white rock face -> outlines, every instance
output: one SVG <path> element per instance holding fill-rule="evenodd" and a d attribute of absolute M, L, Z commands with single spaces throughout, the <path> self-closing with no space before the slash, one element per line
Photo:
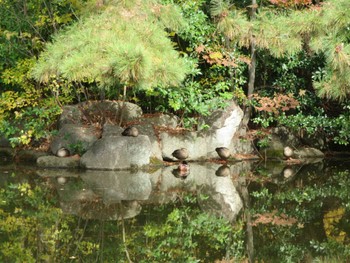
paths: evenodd
<path fill-rule="evenodd" d="M 170 159 L 175 159 L 170 155 L 175 149 L 182 148 L 188 149 L 189 153 L 189 160 L 197 160 L 211 158 L 216 158 L 217 154 L 214 148 L 221 147 L 228 147 L 233 153 L 238 152 L 233 147 L 233 143 L 234 137 L 239 128 L 243 116 L 243 112 L 239 106 L 236 103 L 232 102 L 225 110 L 220 110 L 216 111 L 208 117 L 203 119 L 203 122 L 210 128 L 196 132 L 169 133 L 165 131 L 160 133 L 159 135 L 162 151 L 163 158 Z"/>

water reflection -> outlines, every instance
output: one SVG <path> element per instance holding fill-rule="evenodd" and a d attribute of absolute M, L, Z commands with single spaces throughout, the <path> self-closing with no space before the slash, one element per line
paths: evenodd
<path fill-rule="evenodd" d="M 203 210 L 234 222 L 243 205 L 232 179 L 231 174 L 238 173 L 249 168 L 249 165 L 240 163 L 230 166 L 213 163 L 209 164 L 186 163 L 186 169 L 179 168 L 177 165 L 173 166 L 161 167 L 152 172 L 138 171 L 111 171 L 89 170 L 78 173 L 74 171 L 54 170 L 41 170 L 37 173 L 43 177 L 49 177 L 53 186 L 57 189 L 61 207 L 64 212 L 79 215 L 85 218 L 101 218 L 105 219 L 128 218 L 139 214 L 143 204 L 151 204 L 158 205 L 173 202 L 184 192 L 194 192 L 199 196 L 207 196 L 199 203 Z M 101 208 L 105 208 L 107 212 L 103 213 Z M 178 173 L 185 173 L 185 175 L 178 175 Z"/>
<path fill-rule="evenodd" d="M 349 241 L 349 221 L 348 196 L 350 162 L 313 161 L 308 163 L 287 163 L 277 160 L 264 163 L 248 162 L 230 163 L 225 165 L 214 163 L 188 163 L 191 172 L 185 178 L 174 176 L 174 170 L 179 169 L 177 164 L 147 171 L 87 171 L 43 169 L 35 171 L 43 178 L 44 186 L 56 190 L 52 192 L 57 194 L 61 210 L 67 215 L 77 215 L 71 218 L 95 219 L 87 222 L 108 222 L 104 220 L 120 220 L 116 223 L 110 222 L 109 228 L 124 225 L 123 219 L 134 218 L 125 224 L 137 222 L 137 229 L 133 232 L 129 224 L 126 229 L 130 231 L 129 239 L 133 258 L 138 262 L 136 256 L 139 250 L 137 245 L 131 246 L 138 240 L 132 238 L 145 230 L 140 222 L 153 221 L 155 226 L 150 233 L 157 236 L 146 236 L 153 240 L 144 244 L 142 236 L 139 246 L 149 245 L 152 251 L 157 248 L 164 229 L 170 229 L 174 232 L 165 232 L 163 241 L 182 240 L 184 232 L 188 233 L 188 242 L 194 241 L 193 231 L 203 232 L 208 227 L 214 226 L 219 217 L 231 221 L 230 235 L 237 235 L 241 229 L 244 236 L 232 236 L 215 256 L 206 262 L 213 262 L 223 255 L 234 254 L 231 248 L 239 244 L 244 244 L 244 258 L 249 261 L 280 262 L 297 262 L 304 259 L 309 255 L 318 256 L 316 248 L 327 249 L 327 240 L 337 240 L 341 232 L 341 242 L 346 246 Z M 206 225 L 207 221 L 196 221 L 197 217 L 185 213 L 194 207 L 181 206 L 182 193 L 192 193 L 197 196 L 196 209 L 216 216 L 214 223 Z M 4 188 L 15 180 L 33 183 L 29 177 L 10 176 L 17 167 L 0 165 L 0 184 Z M 165 208 L 158 213 L 156 209 L 150 212 L 157 219 L 146 217 L 150 207 L 170 207 L 175 203 L 171 212 L 182 209 L 185 211 L 172 214 Z M 199 244 L 203 244 L 217 233 L 208 236 L 202 235 Z M 84 240 L 88 240 L 96 234 L 91 226 L 89 236 L 86 232 Z M 111 247 L 118 243 L 110 236 L 103 241 L 111 240 Z M 200 254 L 205 254 L 207 247 L 203 250 L 195 249 Z M 118 231 L 114 229 L 113 238 L 117 238 Z M 204 226 L 199 231 L 197 225 Z M 343 174 L 337 174 L 340 168 Z M 281 225 L 285 221 L 290 225 Z M 277 260 L 269 261 L 272 257 Z M 192 224 L 193 219 L 197 224 Z M 173 217 L 167 217 L 169 213 Z"/>

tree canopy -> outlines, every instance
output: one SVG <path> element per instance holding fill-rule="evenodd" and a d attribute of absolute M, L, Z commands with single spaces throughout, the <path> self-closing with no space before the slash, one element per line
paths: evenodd
<path fill-rule="evenodd" d="M 38 81 L 48 82 L 51 77 L 60 76 L 70 81 L 82 82 L 87 81 L 95 81 L 103 87 L 111 87 L 117 84 L 142 88 L 148 88 L 158 86 L 177 85 L 184 79 L 187 69 L 185 60 L 180 58 L 167 34 L 166 29 L 171 32 L 185 25 L 179 11 L 172 5 L 162 5 L 157 1 L 146 1 L 142 0 L 128 1 L 115 1 L 111 0 L 100 6 L 97 11 L 79 21 L 54 37 L 54 41 L 47 45 L 46 49 L 41 55 L 37 64 L 33 70 L 33 75 Z"/>
<path fill-rule="evenodd" d="M 350 2 L 346 0 L 330 0 L 326 2 L 321 6 L 314 7 L 297 10 L 283 10 L 283 12 L 277 12 L 273 9 L 262 8 L 254 21 L 250 21 L 243 12 L 236 9 L 230 11 L 231 6 L 224 0 L 214 0 L 212 8 L 212 14 L 218 17 L 218 29 L 226 35 L 233 43 L 243 47 L 248 47 L 251 43 L 251 34 L 257 48 L 268 50 L 274 57 L 280 57 L 294 55 L 302 51 L 322 53 L 326 56 L 326 66 L 323 74 L 315 80 L 314 85 L 317 90 L 319 95 L 330 99 L 343 100 L 349 96 L 350 92 L 350 47 L 348 38 L 350 34 L 349 30 L 350 18 L 346 13 L 350 8 Z"/>

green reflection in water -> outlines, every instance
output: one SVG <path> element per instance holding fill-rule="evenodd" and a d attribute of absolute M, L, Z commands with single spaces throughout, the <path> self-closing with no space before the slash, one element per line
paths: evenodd
<path fill-rule="evenodd" d="M 144 207 L 141 214 L 134 218 L 121 220 L 104 220 L 90 219 L 64 214 L 61 209 L 55 188 L 51 187 L 50 180 L 42 180 L 32 175 L 16 177 L 15 173 L 4 183 L 0 193 L 1 204 L 0 209 L 1 229 L 0 262 L 67 262 L 71 261 L 100 262 L 212 262 L 216 259 L 220 260 L 225 257 L 240 259 L 244 257 L 244 233 L 242 223 L 232 224 L 226 220 L 212 216 L 202 212 L 197 203 L 197 196 L 190 194 L 182 194 L 179 199 L 170 205 L 154 206 L 149 205 Z M 101 204 L 99 197 L 94 200 L 90 198 L 86 201 L 82 200 L 84 206 L 93 209 L 111 208 Z M 78 186 L 80 181 L 76 179 Z"/>
<path fill-rule="evenodd" d="M 238 262 L 247 260 L 245 217 L 246 213 L 242 213 L 234 224 L 203 212 L 198 204 L 200 197 L 193 193 L 179 193 L 177 200 L 172 203 L 164 205 L 143 205 L 141 213 L 135 217 L 122 220 L 110 220 L 88 219 L 89 210 L 93 209 L 101 214 L 108 209 L 118 209 L 125 208 L 127 204 L 123 202 L 114 206 L 103 204 L 98 196 L 80 201 L 84 206 L 86 217 L 63 213 L 57 191 L 47 179 L 38 178 L 33 170 L 0 166 L 0 262 L 182 262 L 213 262 L 217 260 L 223 262 Z M 328 165 L 321 169 L 311 166 L 305 167 L 293 178 L 284 183 L 278 182 L 272 178 L 258 174 L 251 178 L 247 177 L 251 201 L 249 209 L 253 225 L 254 254 L 256 262 L 347 262 L 350 257 L 349 235 L 350 231 L 350 172 L 345 168 L 340 170 Z M 78 176 L 70 186 L 80 189 L 85 187 Z"/>

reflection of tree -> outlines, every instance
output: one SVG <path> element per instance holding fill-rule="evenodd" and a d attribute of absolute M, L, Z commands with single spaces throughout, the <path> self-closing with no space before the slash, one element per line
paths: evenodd
<path fill-rule="evenodd" d="M 250 199 L 248 189 L 247 181 L 245 177 L 241 177 L 239 183 L 238 191 L 239 191 L 243 201 L 244 214 L 244 218 L 246 225 L 246 245 L 249 262 L 254 262 L 254 241 L 252 225 L 251 214 L 250 212 L 251 208 L 250 203 Z"/>
<path fill-rule="evenodd" d="M 255 188 L 251 195 L 253 199 L 252 211 L 257 215 L 261 215 L 255 220 L 254 229 L 255 257 L 262 261 L 285 262 L 315 261 L 324 262 L 346 262 L 350 260 L 349 255 L 350 248 L 347 234 L 341 224 L 349 225 L 348 221 L 341 222 L 345 214 L 349 212 L 348 206 L 350 199 L 348 192 L 350 181 L 348 171 L 344 172 L 328 168 L 327 172 L 313 169 L 304 169 L 299 172 L 296 180 L 277 187 L 273 184 L 268 185 L 265 180 L 258 188 L 259 182 L 254 182 Z M 330 238 L 333 229 L 335 235 Z"/>
<path fill-rule="evenodd" d="M 190 194 L 177 190 L 178 200 L 162 205 L 147 205 L 147 201 L 142 202 L 142 211 L 135 217 L 127 218 L 128 208 L 137 208 L 138 204 L 131 202 L 122 202 L 114 204 L 104 204 L 94 195 L 74 195 L 81 197 L 82 213 L 77 216 L 63 214 L 56 199 L 56 193 L 50 189 L 49 181 L 35 181 L 31 176 L 17 177 L 0 189 L 0 256 L 0 262 L 38 262 L 42 261 L 55 262 L 83 261 L 88 262 L 123 262 L 175 262 L 187 262 L 191 261 L 210 262 L 221 259 L 238 261 L 248 255 L 246 245 L 251 246 L 254 231 L 254 259 L 266 262 L 297 262 L 312 257 L 321 262 L 349 262 L 349 209 L 350 197 L 349 193 L 350 179 L 348 171 L 342 172 L 329 171 L 331 175 L 312 174 L 306 168 L 307 174 L 298 174 L 296 180 L 282 184 L 273 184 L 273 178 L 265 178 L 260 182 L 256 179 L 249 182 L 249 189 L 243 183 L 240 191 L 245 204 L 245 212 L 252 212 L 253 229 L 248 221 L 244 222 L 239 218 L 233 223 L 219 215 L 214 216 L 200 209 L 208 199 L 208 206 L 215 208 L 220 206 L 221 201 L 212 203 L 205 191 Z M 342 239 L 327 238 L 324 217 L 333 220 L 331 230 L 335 237 L 342 232 Z M 119 220 L 106 220 L 113 211 L 118 211 Z M 253 217 L 258 214 L 262 215 L 261 221 Z M 77 187 L 75 193 L 80 193 L 81 187 Z M 250 190 L 250 204 L 247 198 Z M 72 200 L 66 196 L 65 202 Z"/>

